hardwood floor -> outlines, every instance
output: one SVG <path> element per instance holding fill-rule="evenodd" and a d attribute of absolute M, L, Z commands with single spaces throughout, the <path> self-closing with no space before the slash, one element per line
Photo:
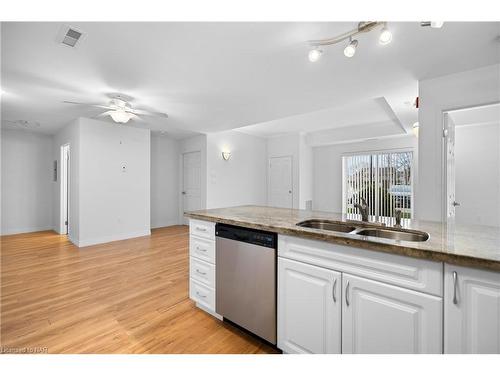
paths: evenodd
<path fill-rule="evenodd" d="M 188 298 L 188 228 L 184 225 L 153 230 L 151 236 L 92 246 L 78 249 L 63 236 L 50 231 L 1 237 L 1 330 L 0 343 L 3 348 L 47 348 L 48 353 L 274 353 L 275 349 L 198 309 Z"/>

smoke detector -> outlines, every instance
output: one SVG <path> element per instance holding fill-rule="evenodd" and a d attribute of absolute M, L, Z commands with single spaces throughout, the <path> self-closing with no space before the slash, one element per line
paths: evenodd
<path fill-rule="evenodd" d="M 63 45 L 69 47 L 74 48 L 80 43 L 84 36 L 84 34 L 82 31 L 70 26 L 64 25 L 59 32 L 57 37 L 57 41 Z"/>

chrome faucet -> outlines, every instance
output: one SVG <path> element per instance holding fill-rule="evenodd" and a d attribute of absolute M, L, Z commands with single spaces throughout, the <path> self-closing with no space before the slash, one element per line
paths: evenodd
<path fill-rule="evenodd" d="M 402 210 L 396 210 L 395 213 L 395 223 L 394 227 L 399 228 L 403 227 L 401 225 Z"/>
<path fill-rule="evenodd" d="M 361 205 L 360 203 L 356 203 L 355 202 L 354 207 L 358 209 L 360 214 L 361 214 L 362 220 L 362 221 L 367 222 L 368 222 L 368 215 L 369 209 L 368 205 L 366 201 L 363 197 L 360 197 Z"/>

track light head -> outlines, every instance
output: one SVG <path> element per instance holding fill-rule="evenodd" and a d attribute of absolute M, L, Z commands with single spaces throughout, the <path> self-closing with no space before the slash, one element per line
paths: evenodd
<path fill-rule="evenodd" d="M 354 39 L 355 40 L 350 40 L 350 43 L 345 47 L 344 51 L 344 55 L 349 58 L 354 56 L 356 52 L 357 44 L 358 46 L 358 41 Z"/>
<path fill-rule="evenodd" d="M 314 62 L 318 61 L 321 57 L 323 52 L 319 47 L 313 47 L 309 52 L 308 57 L 310 62 Z"/>
<path fill-rule="evenodd" d="M 383 45 L 385 45 L 389 44 L 392 40 L 392 32 L 384 25 L 383 29 L 381 31 L 379 38 L 379 43 Z"/>
<path fill-rule="evenodd" d="M 444 22 L 440 21 L 424 21 L 419 24 L 423 27 L 428 27 L 430 26 L 432 28 L 440 28 L 443 26 Z"/>

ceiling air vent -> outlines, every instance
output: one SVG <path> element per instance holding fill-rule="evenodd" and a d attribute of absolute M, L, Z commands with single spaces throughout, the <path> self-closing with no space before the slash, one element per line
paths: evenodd
<path fill-rule="evenodd" d="M 79 41 L 81 41 L 82 36 L 83 38 L 83 33 L 71 27 L 67 26 L 63 26 L 59 34 L 58 41 L 64 45 L 71 47 L 75 47 Z"/>

